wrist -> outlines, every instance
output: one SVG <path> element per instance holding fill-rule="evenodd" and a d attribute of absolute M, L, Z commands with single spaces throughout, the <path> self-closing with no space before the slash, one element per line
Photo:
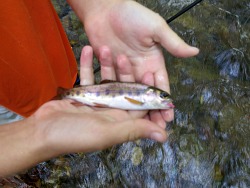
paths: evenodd
<path fill-rule="evenodd" d="M 54 124 L 53 120 L 49 119 L 51 118 L 46 116 L 42 117 L 37 117 L 37 115 L 34 115 L 30 117 L 30 118 L 33 122 L 34 132 L 32 140 L 36 140 L 35 141 L 36 148 L 34 148 L 34 154 L 39 156 L 39 158 L 37 158 L 37 162 L 41 162 L 52 158 L 57 156 L 63 154 L 63 151 L 59 151 L 58 149 L 57 142 L 55 144 L 54 132 L 53 130 Z"/>
<path fill-rule="evenodd" d="M 39 163 L 47 160 L 57 155 L 55 153 L 50 146 L 49 140 L 46 134 L 46 132 L 42 125 L 40 121 L 40 119 L 36 119 L 33 115 L 23 120 L 22 125 L 18 125 L 20 129 L 19 130 L 21 137 L 19 137 L 20 143 L 20 147 L 24 151 L 24 155 L 20 157 L 23 161 L 22 163 L 27 166 L 23 166 L 23 170 L 31 167 L 34 166 Z"/>
<path fill-rule="evenodd" d="M 85 20 L 90 20 L 100 13 L 100 12 L 104 13 L 103 12 L 107 11 L 117 3 L 125 1 L 126 0 L 67 0 L 70 5 L 75 12 L 79 18 L 83 23 L 83 24 L 87 21 Z"/>
<path fill-rule="evenodd" d="M 21 171 L 31 167 L 40 162 L 45 158 L 43 148 L 44 150 L 44 143 L 42 139 L 36 129 L 34 118 L 30 117 L 20 121 L 9 124 L 3 125 L 0 128 L 0 135 L 1 139 L 0 142 L 2 155 L 0 157 L 0 176 L 5 176 L 13 174 Z"/>

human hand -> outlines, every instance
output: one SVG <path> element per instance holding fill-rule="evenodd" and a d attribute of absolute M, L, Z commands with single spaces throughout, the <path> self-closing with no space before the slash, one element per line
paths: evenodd
<path fill-rule="evenodd" d="M 93 108 L 86 106 L 75 106 L 73 100 L 62 100 L 60 101 L 51 101 L 42 106 L 33 116 L 36 122 L 36 126 L 40 131 L 48 144 L 49 151 L 57 151 L 56 155 L 73 152 L 90 152 L 104 149 L 113 145 L 142 138 L 150 138 L 163 143 L 166 139 L 167 135 L 164 128 L 147 119 L 143 119 L 139 113 L 130 113 L 127 111 L 115 109 L 107 109 Z M 92 65 L 93 52 L 91 47 L 88 46 L 83 48 L 81 59 L 80 77 L 81 85 L 88 85 L 94 83 L 94 79 Z M 126 71 L 130 69 L 129 63 L 125 56 L 119 56 L 117 60 L 122 66 L 117 69 L 119 79 L 123 81 L 131 81 L 128 79 L 133 79 L 133 75 L 130 73 L 126 74 Z M 106 78 L 111 75 L 114 75 L 112 64 L 109 59 L 100 59 L 102 67 L 102 77 Z M 108 48 L 104 47 L 101 53 L 107 53 Z M 110 55 L 106 54 L 106 58 Z M 124 67 L 124 63 L 128 65 Z"/>
<path fill-rule="evenodd" d="M 90 42 L 93 47 L 96 54 L 101 58 L 100 47 L 106 45 L 111 49 L 114 63 L 120 54 L 123 54 L 127 56 L 132 65 L 133 76 L 135 74 L 135 81 L 139 82 L 143 82 L 149 85 L 153 85 L 166 91 L 170 92 L 169 82 L 161 47 L 162 46 L 172 54 L 179 57 L 189 57 L 198 54 L 198 49 L 189 46 L 182 40 L 171 30 L 162 17 L 150 10 L 134 1 L 118 0 L 100 1 L 96 0 L 92 1 L 82 1 L 68 0 L 84 24 L 84 27 Z M 151 111 L 149 118 L 156 122 L 159 124 L 165 124 L 165 121 L 171 121 L 174 116 L 173 110 L 164 110 L 160 111 Z"/>
<path fill-rule="evenodd" d="M 7 176 L 21 171 L 31 167 L 38 163 L 63 154 L 78 152 L 91 152 L 108 148 L 113 145 L 142 138 L 150 138 L 163 143 L 167 138 L 167 134 L 163 128 L 155 123 L 141 117 L 144 114 L 136 113 L 130 113 L 127 111 L 115 109 L 107 109 L 93 108 L 86 106 L 75 106 L 73 100 L 55 100 L 46 103 L 42 106 L 31 116 L 23 120 L 5 125 L 0 126 L 0 132 L 1 138 L 0 140 L 1 150 L 4 155 L 0 155 L 0 176 Z M 93 52 L 91 47 L 84 47 L 81 59 L 81 85 L 93 84 L 94 80 L 92 66 L 92 60 Z M 125 81 L 134 76 L 130 73 L 126 74 L 128 66 L 118 68 L 118 75 L 120 79 Z M 112 63 L 107 60 L 100 60 L 103 67 L 102 74 L 105 78 L 109 74 L 110 70 L 115 70 L 111 67 L 106 67 Z M 128 62 L 125 56 L 121 56 L 117 61 L 123 64 L 122 61 Z"/>

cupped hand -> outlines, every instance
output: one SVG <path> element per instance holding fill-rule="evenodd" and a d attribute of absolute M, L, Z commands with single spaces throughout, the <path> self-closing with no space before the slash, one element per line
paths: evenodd
<path fill-rule="evenodd" d="M 142 138 L 149 138 L 163 143 L 167 138 L 167 134 L 164 128 L 149 120 L 142 118 L 142 114 L 135 115 L 123 110 L 113 109 L 97 109 L 86 106 L 75 106 L 72 100 L 64 99 L 66 100 L 57 100 L 51 101 L 43 105 L 31 118 L 35 119 L 35 125 L 37 129 L 39 129 L 43 139 L 47 140 L 47 151 L 52 151 L 54 156 L 67 153 L 76 152 L 91 152 L 107 148 L 113 145 Z M 93 51 L 91 47 L 85 46 L 82 51 L 80 72 L 81 76 L 81 85 L 86 85 L 93 84 L 94 80 L 92 64 Z M 102 73 L 103 77 L 107 77 L 110 72 L 114 70 L 109 59 L 100 59 L 102 67 Z M 122 66 L 116 70 L 118 70 L 117 74 L 121 80 L 128 81 L 134 77 L 131 73 L 126 74 L 128 66 L 124 67 Z M 121 63 L 124 61 L 128 63 L 125 56 L 120 56 L 117 61 Z M 103 47 L 101 53 L 108 53 L 106 57 L 109 57 L 109 48 Z"/>
<path fill-rule="evenodd" d="M 66 100 L 55 100 L 48 102 L 43 105 L 31 116 L 20 121 L 0 126 L 0 133 L 1 137 L 0 141 L 1 149 L 4 155 L 0 155 L 0 176 L 7 176 L 24 170 L 33 166 L 38 163 L 58 156 L 64 154 L 79 152 L 91 152 L 101 150 L 117 144 L 142 138 L 149 138 L 163 143 L 167 138 L 167 134 L 164 128 L 149 120 L 142 118 L 142 114 L 137 113 L 133 114 L 125 110 L 92 108 L 84 105 L 75 105 L 74 101 L 65 99 Z M 88 46 L 83 48 L 81 60 L 81 85 L 93 84 L 94 80 L 92 65 L 93 49 Z M 117 68 L 119 78 L 126 80 L 133 79 L 133 74 L 126 74 L 128 66 Z M 108 59 L 100 59 L 103 68 L 102 73 L 104 77 L 108 75 L 111 69 L 108 65 L 112 65 Z M 117 60 L 122 61 L 128 62 L 124 56 Z M 101 50 L 101 52 L 105 54 L 105 50 Z"/>
<path fill-rule="evenodd" d="M 134 1 L 114 0 L 109 0 L 104 4 L 96 5 L 98 11 L 85 11 L 84 17 L 78 12 L 79 17 L 84 21 L 84 27 L 90 42 L 93 47 L 96 54 L 100 57 L 100 48 L 104 45 L 108 46 L 112 52 L 113 61 L 116 62 L 118 56 L 122 54 L 127 56 L 129 61 L 132 65 L 132 69 L 136 82 L 143 82 L 150 85 L 153 85 L 166 91 L 170 92 L 168 75 L 166 69 L 161 47 L 162 46 L 173 55 L 180 57 L 188 57 L 196 55 L 198 53 L 198 49 L 188 45 L 173 32 L 161 16 Z M 174 118 L 173 110 L 164 110 L 160 112 L 152 111 L 150 117 L 152 119 L 161 122 L 165 121 L 170 121 Z"/>
<path fill-rule="evenodd" d="M 117 144 L 129 141 L 133 141 L 140 138 L 149 138 L 163 143 L 167 137 L 166 133 L 163 128 L 148 120 L 140 118 L 134 118 L 126 111 L 114 109 L 110 109 L 96 110 L 87 106 L 74 106 L 70 100 L 62 100 L 60 101 L 52 101 L 44 105 L 38 110 L 34 116 L 37 121 L 37 127 L 44 132 L 43 139 L 46 139 L 49 143 L 47 147 L 57 155 L 75 152 L 91 152 L 101 150 Z"/>

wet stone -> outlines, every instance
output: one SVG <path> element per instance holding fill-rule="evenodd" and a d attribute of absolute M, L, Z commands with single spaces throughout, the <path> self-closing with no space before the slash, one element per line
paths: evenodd
<path fill-rule="evenodd" d="M 244 80 L 250 80 L 250 66 L 246 59 L 244 52 L 239 50 L 240 49 L 229 49 L 231 50 L 227 50 L 220 53 L 215 57 L 215 62 L 217 65 L 218 66 L 220 75 L 229 77 L 230 78 L 238 78 Z"/>
<path fill-rule="evenodd" d="M 142 162 L 143 158 L 143 153 L 141 148 L 139 147 L 134 147 L 132 153 L 132 159 L 131 157 L 132 163 L 136 166 L 138 165 Z"/>

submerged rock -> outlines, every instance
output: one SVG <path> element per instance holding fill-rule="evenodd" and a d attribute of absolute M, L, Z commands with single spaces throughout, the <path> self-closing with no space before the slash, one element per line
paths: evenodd
<path fill-rule="evenodd" d="M 249 81 L 250 79 L 250 65 L 247 61 L 246 56 L 243 52 L 237 49 L 229 49 L 231 50 L 226 50 L 218 54 L 215 58 L 215 62 L 218 66 L 220 74 L 220 75 L 229 77 L 230 78 L 236 78 Z"/>

